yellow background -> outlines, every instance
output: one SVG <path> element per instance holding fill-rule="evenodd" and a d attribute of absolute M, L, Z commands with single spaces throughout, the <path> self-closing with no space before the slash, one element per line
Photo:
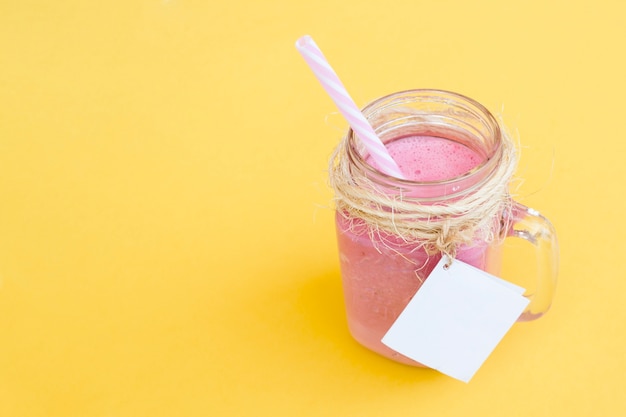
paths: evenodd
<path fill-rule="evenodd" d="M 626 416 L 626 288 L 624 198 L 626 169 L 625 84 L 626 3 L 619 1 L 347 1 L 25 0 L 0 2 L 0 417 L 242 416 L 247 415 L 300 416 Z M 359 105 L 387 93 L 410 88 L 441 88 L 467 94 L 503 116 L 508 126 L 517 131 L 522 144 L 519 200 L 546 213 L 558 230 L 561 247 L 561 280 L 551 312 L 539 321 L 515 325 L 468 385 L 431 371 L 405 367 L 376 356 L 353 342 L 346 329 L 326 169 L 327 159 L 346 126 L 294 47 L 295 39 L 308 32 L 317 40 Z M 524 262 L 511 260 L 512 271 Z"/>

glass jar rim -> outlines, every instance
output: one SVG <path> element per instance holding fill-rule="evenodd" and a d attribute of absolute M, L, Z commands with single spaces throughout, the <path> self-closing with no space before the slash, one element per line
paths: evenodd
<path fill-rule="evenodd" d="M 379 170 L 367 162 L 356 146 L 356 135 L 352 129 L 348 129 L 346 145 L 348 158 L 350 162 L 366 172 L 367 176 L 380 182 L 387 186 L 392 185 L 411 188 L 417 187 L 442 186 L 449 186 L 468 179 L 482 173 L 487 177 L 495 168 L 499 162 L 502 152 L 502 134 L 499 123 L 487 108 L 475 100 L 461 94 L 445 90 L 433 89 L 411 89 L 397 92 L 378 98 L 363 107 L 362 112 L 368 119 L 382 110 L 399 104 L 430 100 L 444 104 L 457 105 L 462 104 L 468 111 L 471 107 L 471 113 L 481 120 L 491 131 L 493 138 L 493 143 L 482 162 L 471 170 L 452 178 L 434 181 L 419 181 L 394 177 Z M 479 186 L 483 182 L 479 180 L 472 188 Z"/>

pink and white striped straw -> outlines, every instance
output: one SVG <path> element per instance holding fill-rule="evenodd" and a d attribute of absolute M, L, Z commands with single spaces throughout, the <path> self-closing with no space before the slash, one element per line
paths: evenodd
<path fill-rule="evenodd" d="M 306 35 L 297 40 L 296 47 L 324 88 L 361 141 L 381 171 L 388 175 L 401 179 L 405 179 L 396 162 L 392 159 L 383 143 L 365 117 L 359 109 L 313 39 Z"/>

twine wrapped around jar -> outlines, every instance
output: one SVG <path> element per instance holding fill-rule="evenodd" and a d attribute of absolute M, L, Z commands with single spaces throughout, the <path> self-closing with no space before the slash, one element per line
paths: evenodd
<path fill-rule="evenodd" d="M 443 201 L 424 203 L 423 199 L 413 197 L 400 188 L 396 189 L 386 187 L 370 178 L 364 170 L 355 168 L 349 158 L 350 134 L 346 135 L 335 150 L 330 160 L 329 173 L 329 182 L 333 190 L 336 210 L 350 222 L 357 220 L 368 227 L 358 229 L 367 230 L 371 237 L 383 242 L 382 235 L 390 235 L 409 245 L 424 249 L 429 254 L 441 253 L 452 259 L 456 256 L 457 248 L 479 240 L 489 243 L 501 240 L 509 229 L 509 222 L 511 218 L 512 201 L 509 191 L 509 185 L 517 164 L 517 154 L 515 145 L 508 134 L 502 130 L 502 146 L 499 163 L 480 186 L 471 188 L 457 197 Z"/>

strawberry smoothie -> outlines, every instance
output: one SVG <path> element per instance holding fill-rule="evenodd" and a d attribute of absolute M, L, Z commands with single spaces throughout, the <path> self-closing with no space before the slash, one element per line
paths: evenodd
<path fill-rule="evenodd" d="M 442 256 L 438 254 L 429 256 L 422 248 L 401 242 L 392 235 L 382 235 L 371 238 L 366 225 L 358 219 L 347 219 L 341 212 L 337 212 L 336 219 L 340 261 L 349 328 L 354 338 L 366 347 L 398 362 L 416 366 L 420 364 L 399 354 L 381 343 L 381 339 L 419 288 Z M 408 136 L 388 142 L 386 146 L 407 179 L 422 182 L 441 181 L 459 177 L 480 165 L 484 159 L 479 153 L 458 142 L 434 136 Z M 498 249 L 478 241 L 474 246 L 457 248 L 457 258 L 479 268 L 492 270 L 492 252 Z M 367 161 L 374 166 L 373 161 Z"/>

